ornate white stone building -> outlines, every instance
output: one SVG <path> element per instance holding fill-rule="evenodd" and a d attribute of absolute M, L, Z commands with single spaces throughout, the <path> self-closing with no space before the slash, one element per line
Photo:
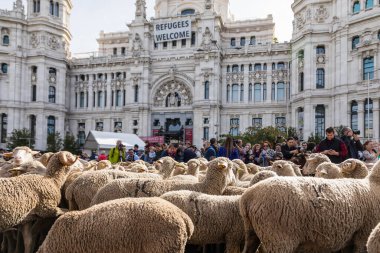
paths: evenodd
<path fill-rule="evenodd" d="M 147 21 L 146 14 L 146 4 L 144 0 L 136 0 L 135 18 L 128 26 L 128 32 L 107 33 L 101 32 L 98 39 L 99 49 L 96 53 L 82 57 L 71 57 L 69 48 L 71 36 L 68 28 L 72 6 L 71 0 L 28 0 L 28 12 L 25 16 L 21 0 L 17 0 L 12 11 L 0 10 L 1 43 L 0 48 L 0 61 L 2 69 L 0 76 L 0 105 L 1 147 L 13 129 L 30 128 L 35 136 L 37 149 L 45 149 L 47 133 L 57 131 L 63 134 L 71 131 L 82 143 L 89 130 L 130 132 L 143 136 L 163 134 L 170 138 L 181 138 L 199 145 L 203 140 L 228 133 L 237 134 L 252 126 L 276 126 L 284 130 L 289 126 L 295 127 L 305 139 L 312 133 L 324 134 L 323 129 L 328 126 L 349 125 L 364 132 L 369 121 L 369 130 L 365 131 L 368 136 L 379 139 L 379 106 L 380 92 L 378 64 L 380 57 L 379 49 L 380 9 L 378 0 L 344 1 L 296 0 L 292 6 L 295 15 L 293 37 L 291 43 L 277 43 L 274 39 L 274 23 L 271 14 L 263 19 L 236 21 L 228 10 L 229 0 L 195 0 L 191 1 L 169 0 L 156 0 L 155 17 Z M 176 37 L 172 40 L 156 43 L 156 32 L 169 23 L 180 27 L 191 23 L 186 38 Z M 369 111 L 368 109 L 367 79 L 369 75 Z"/>

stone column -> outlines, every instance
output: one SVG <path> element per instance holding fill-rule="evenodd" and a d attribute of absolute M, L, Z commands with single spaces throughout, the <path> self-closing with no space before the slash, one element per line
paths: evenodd
<path fill-rule="evenodd" d="M 364 136 L 364 130 L 365 126 L 364 122 L 365 118 L 364 109 L 364 102 L 365 101 L 361 100 L 357 102 L 358 104 L 358 130 L 362 131 L 361 132 L 361 135 Z"/>
<path fill-rule="evenodd" d="M 267 94 L 266 101 L 264 102 L 271 103 L 273 102 L 271 100 L 272 96 L 272 71 L 273 71 L 272 69 L 272 65 L 270 64 L 268 64 L 267 69 Z"/>

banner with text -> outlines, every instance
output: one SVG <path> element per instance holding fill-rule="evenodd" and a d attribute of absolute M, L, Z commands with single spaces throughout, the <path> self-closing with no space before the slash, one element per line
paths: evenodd
<path fill-rule="evenodd" d="M 178 40 L 191 38 L 191 19 L 179 19 L 179 20 L 156 23 L 154 26 L 154 39 L 156 43 L 160 43 L 162 42 Z"/>

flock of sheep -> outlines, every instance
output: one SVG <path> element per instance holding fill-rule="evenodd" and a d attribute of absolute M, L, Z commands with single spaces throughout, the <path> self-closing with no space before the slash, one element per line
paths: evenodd
<path fill-rule="evenodd" d="M 153 165 L 139 161 L 112 165 L 109 161 L 93 162 L 82 161 L 69 152 L 47 153 L 36 158 L 36 153 L 24 146 L 14 149 L 11 161 L 0 160 L 0 253 L 102 253 L 107 252 L 170 253 L 185 252 L 186 245 L 196 245 L 204 249 L 207 244 L 225 244 L 226 253 L 301 253 L 360 252 L 380 253 L 380 162 L 376 163 L 370 172 L 362 161 L 350 159 L 338 165 L 331 163 L 328 157 L 322 154 L 311 154 L 303 168 L 289 161 L 277 161 L 266 168 L 220 157 L 210 162 L 204 159 L 194 159 L 185 164 L 176 162 L 169 157 L 162 158 Z"/>

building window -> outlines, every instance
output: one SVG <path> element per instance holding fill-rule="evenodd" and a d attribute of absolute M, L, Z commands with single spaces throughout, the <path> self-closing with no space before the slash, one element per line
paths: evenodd
<path fill-rule="evenodd" d="M 96 126 L 95 130 L 98 131 L 103 131 L 104 127 L 104 126 L 103 122 L 96 122 Z"/>
<path fill-rule="evenodd" d="M 316 53 L 317 55 L 321 54 L 325 54 L 325 46 L 321 45 L 320 45 L 316 47 Z"/>
<path fill-rule="evenodd" d="M 244 72 L 244 65 L 241 65 L 240 70 L 242 72 Z"/>
<path fill-rule="evenodd" d="M 235 38 L 231 38 L 230 42 L 230 46 L 233 47 L 237 46 L 236 45 L 236 39 Z"/>
<path fill-rule="evenodd" d="M 172 41 L 172 48 L 176 48 L 177 46 L 177 41 Z"/>
<path fill-rule="evenodd" d="M 57 1 L 55 4 L 55 16 L 58 17 L 59 17 L 59 4 Z"/>
<path fill-rule="evenodd" d="M 367 98 L 364 105 L 365 107 L 365 113 L 364 111 L 365 116 L 364 120 L 366 121 L 364 123 L 365 127 L 365 132 L 364 134 L 365 138 L 373 138 L 373 102 L 372 100 Z"/>
<path fill-rule="evenodd" d="M 88 109 L 89 105 L 89 92 L 86 92 L 86 106 Z"/>
<path fill-rule="evenodd" d="M 227 85 L 227 90 L 226 95 L 227 93 L 227 99 L 226 97 L 227 102 L 230 102 L 230 85 Z"/>
<path fill-rule="evenodd" d="M 54 2 L 52 1 L 50 1 L 50 6 L 49 11 L 50 15 L 54 15 Z"/>
<path fill-rule="evenodd" d="M 127 105 L 126 104 L 126 90 L 123 90 L 123 106 Z"/>
<path fill-rule="evenodd" d="M 113 55 L 117 55 L 117 48 L 113 48 Z"/>
<path fill-rule="evenodd" d="M 181 11 L 181 14 L 182 16 L 191 15 L 195 14 L 195 10 L 193 9 L 185 9 Z"/>
<path fill-rule="evenodd" d="M 54 116 L 49 116 L 47 120 L 47 133 L 50 134 L 54 134 L 55 132 L 55 122 L 56 120 Z"/>
<path fill-rule="evenodd" d="M 168 45 L 168 42 L 163 42 L 163 49 L 167 49 Z"/>
<path fill-rule="evenodd" d="M 283 82 L 279 82 L 277 85 L 277 101 L 285 101 L 285 84 Z"/>
<path fill-rule="evenodd" d="M 257 129 L 263 128 L 262 127 L 262 118 L 252 118 L 252 126 Z"/>
<path fill-rule="evenodd" d="M 267 69 L 267 64 L 265 62 L 263 65 L 263 70 L 266 71 Z"/>
<path fill-rule="evenodd" d="M 359 130 L 358 119 L 358 103 L 356 101 L 352 101 L 351 106 L 351 126 L 352 130 Z"/>
<path fill-rule="evenodd" d="M 193 32 L 191 34 L 191 44 L 193 47 L 196 43 L 196 34 L 197 33 Z"/>
<path fill-rule="evenodd" d="M 114 122 L 114 132 L 121 133 L 122 131 L 122 122 Z"/>
<path fill-rule="evenodd" d="M 232 72 L 239 72 L 239 65 L 235 64 L 236 65 L 232 65 Z"/>
<path fill-rule="evenodd" d="M 275 124 L 276 128 L 280 130 L 281 132 L 285 133 L 286 131 L 286 118 L 284 117 L 276 117 L 275 120 Z"/>
<path fill-rule="evenodd" d="M 353 13 L 355 14 L 360 12 L 360 2 L 359 1 L 355 1 L 353 5 Z"/>
<path fill-rule="evenodd" d="M 363 59 L 363 80 L 370 80 L 374 79 L 374 57 L 372 56 Z"/>
<path fill-rule="evenodd" d="M 283 62 L 278 62 L 277 67 L 278 70 L 282 70 L 285 69 L 285 63 Z"/>
<path fill-rule="evenodd" d="M 300 92 L 304 91 L 304 74 L 302 71 L 299 75 L 299 90 Z"/>
<path fill-rule="evenodd" d="M 39 13 L 40 11 L 40 0 L 34 0 L 33 3 L 33 12 L 35 13 Z"/>
<path fill-rule="evenodd" d="M 2 42 L 3 46 L 9 46 L 10 40 L 9 39 L 9 35 L 4 35 L 3 38 Z"/>
<path fill-rule="evenodd" d="M 253 90 L 252 89 L 252 83 L 249 84 L 249 88 L 248 101 L 251 102 L 252 100 L 253 95 L 252 94 Z"/>
<path fill-rule="evenodd" d="M 318 89 L 323 89 L 325 86 L 325 70 L 322 68 L 318 68 L 316 74 L 316 80 L 317 78 L 316 87 Z"/>
<path fill-rule="evenodd" d="M 4 63 L 2 63 L 1 66 L 1 70 L 3 74 L 7 74 L 8 72 L 8 64 Z"/>
<path fill-rule="evenodd" d="M 49 103 L 55 103 L 56 101 L 56 88 L 53 86 L 49 86 L 49 95 L 48 97 Z"/>
<path fill-rule="evenodd" d="M 366 9 L 373 8 L 374 3 L 373 0 L 366 0 L 365 5 L 365 7 Z"/>
<path fill-rule="evenodd" d="M 98 101 L 96 102 L 98 102 L 97 105 L 99 108 L 103 107 L 104 102 L 104 98 L 103 91 L 98 91 L 98 95 L 97 93 L 98 97 L 97 96 Z"/>
<path fill-rule="evenodd" d="M 245 37 L 241 37 L 240 40 L 240 46 L 245 46 L 246 41 Z"/>
<path fill-rule="evenodd" d="M 379 29 L 377 36 L 378 40 L 380 40 L 380 31 Z"/>
<path fill-rule="evenodd" d="M 235 103 L 239 101 L 239 85 L 237 84 L 233 84 L 232 87 L 232 102 Z"/>
<path fill-rule="evenodd" d="M 304 50 L 300 50 L 298 53 L 298 60 L 303 61 L 304 59 Z"/>
<path fill-rule="evenodd" d="M 252 64 L 249 64 L 249 71 L 250 73 L 253 69 L 253 68 Z"/>
<path fill-rule="evenodd" d="M 121 55 L 125 56 L 126 54 L 126 49 L 127 48 L 123 47 L 121 49 Z"/>
<path fill-rule="evenodd" d="M 182 47 L 186 47 L 187 40 L 186 39 L 182 39 L 181 41 L 181 45 Z"/>
<path fill-rule="evenodd" d="M 259 83 L 255 83 L 254 86 L 254 101 L 257 102 L 261 102 L 261 84 Z"/>
<path fill-rule="evenodd" d="M 209 127 L 204 127 L 203 130 L 203 139 L 205 140 L 209 140 Z"/>
<path fill-rule="evenodd" d="M 79 106 L 80 108 L 84 108 L 85 96 L 84 92 L 80 92 Z"/>
<path fill-rule="evenodd" d="M 360 43 L 360 39 L 359 36 L 354 36 L 352 39 L 352 49 L 356 49 L 358 44 Z"/>
<path fill-rule="evenodd" d="M 240 101 L 243 102 L 244 100 L 244 84 L 241 84 L 240 87 Z"/>
<path fill-rule="evenodd" d="M 267 97 L 267 86 L 265 82 L 263 85 L 263 101 L 266 101 Z"/>
<path fill-rule="evenodd" d="M 256 37 L 255 36 L 251 36 L 250 39 L 250 45 L 256 45 Z"/>
<path fill-rule="evenodd" d="M 122 102 L 122 94 L 121 90 L 117 90 L 116 93 L 116 107 L 117 107 L 121 106 Z"/>
<path fill-rule="evenodd" d="M 93 105 L 92 105 L 94 109 L 96 106 L 96 92 L 93 92 Z"/>
<path fill-rule="evenodd" d="M 325 109 L 324 105 L 317 105 L 316 109 L 315 110 L 315 135 L 320 137 L 324 137 L 325 135 Z"/>
<path fill-rule="evenodd" d="M 261 71 L 262 67 L 261 69 L 261 64 L 258 63 L 254 65 L 254 71 Z"/>
<path fill-rule="evenodd" d="M 133 129 L 133 134 L 138 135 L 138 129 Z"/>
<path fill-rule="evenodd" d="M 231 118 L 230 121 L 230 135 L 234 136 L 238 136 L 239 134 L 239 126 L 240 122 L 239 118 Z"/>
<path fill-rule="evenodd" d="M 271 100 L 274 101 L 276 100 L 276 87 L 275 83 L 272 83 L 271 90 Z"/>
<path fill-rule="evenodd" d="M 135 85 L 134 88 L 134 102 L 138 102 L 139 93 L 139 89 L 138 85 Z"/>
<path fill-rule="evenodd" d="M 29 117 L 30 129 L 31 137 L 34 138 L 36 134 L 36 116 L 34 115 L 30 115 Z"/>
<path fill-rule="evenodd" d="M 31 88 L 31 101 L 34 102 L 36 101 L 37 94 L 36 94 L 37 92 L 37 88 L 36 90 L 37 86 L 36 85 L 32 85 Z"/>
<path fill-rule="evenodd" d="M 107 105 L 107 91 L 104 91 L 104 107 L 108 106 Z"/>
<path fill-rule="evenodd" d="M 209 99 L 209 81 L 205 81 L 204 86 L 204 99 Z"/>
<path fill-rule="evenodd" d="M 276 70 L 276 64 L 274 63 L 272 63 L 272 70 Z"/>
<path fill-rule="evenodd" d="M 7 139 L 7 120 L 8 122 L 7 114 L 3 113 L 2 115 L 1 113 L 1 139 L 0 137 L 1 143 L 6 143 Z"/>
<path fill-rule="evenodd" d="M 231 70 L 231 68 L 229 64 L 227 67 L 227 72 L 228 74 Z"/>
<path fill-rule="evenodd" d="M 78 143 L 81 148 L 84 146 L 86 137 L 85 130 L 85 123 L 79 123 L 78 126 Z"/>

